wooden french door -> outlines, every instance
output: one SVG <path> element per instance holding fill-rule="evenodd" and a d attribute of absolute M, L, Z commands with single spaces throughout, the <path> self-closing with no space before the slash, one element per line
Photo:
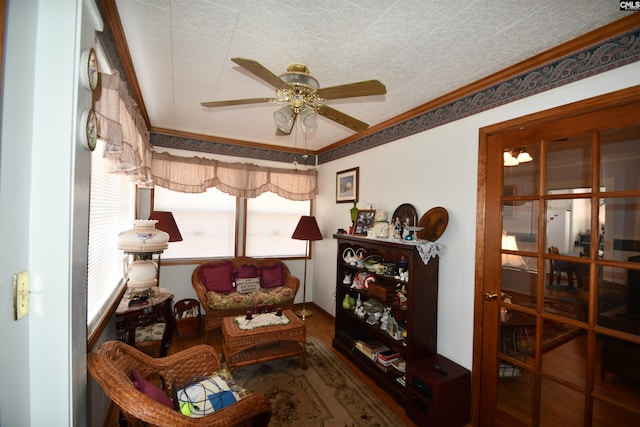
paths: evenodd
<path fill-rule="evenodd" d="M 473 423 L 484 426 L 615 426 L 640 425 L 640 88 L 637 87 L 483 129 L 480 140 L 475 332 Z"/>

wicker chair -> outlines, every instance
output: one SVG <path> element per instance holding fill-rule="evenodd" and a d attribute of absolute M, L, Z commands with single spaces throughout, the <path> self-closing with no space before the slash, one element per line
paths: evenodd
<path fill-rule="evenodd" d="M 208 331 L 221 327 L 223 318 L 225 317 L 242 315 L 246 313 L 246 308 L 238 309 L 216 309 L 209 306 L 208 292 L 201 280 L 200 275 L 200 270 L 203 265 L 222 263 L 229 260 L 215 260 L 206 262 L 197 266 L 192 273 L 192 286 L 205 311 L 204 320 L 205 342 L 208 338 Z M 235 268 L 239 268 L 245 265 L 254 265 L 260 267 L 264 266 L 269 267 L 277 263 L 283 262 L 280 259 L 272 258 L 235 257 L 231 259 Z M 284 309 L 293 309 L 294 299 L 300 285 L 300 280 L 296 277 L 291 275 L 287 266 L 283 263 L 285 272 L 285 279 L 284 286 L 293 290 L 291 300 L 280 305 Z"/>
<path fill-rule="evenodd" d="M 209 374 L 221 368 L 220 361 L 213 348 L 207 345 L 199 345 L 164 358 L 153 358 L 120 341 L 109 341 L 104 343 L 95 351 L 89 354 L 87 361 L 88 370 L 103 389 L 108 397 L 118 406 L 131 426 L 146 425 L 174 427 L 175 426 L 267 426 L 271 416 L 271 408 L 268 400 L 265 396 L 256 394 L 248 396 L 233 404 L 202 418 L 191 418 L 148 397 L 136 389 L 131 378 L 133 368 L 138 369 L 145 378 L 155 378 L 161 383 L 166 385 L 165 390 L 169 395 L 172 384 L 183 384 L 195 376 Z"/>

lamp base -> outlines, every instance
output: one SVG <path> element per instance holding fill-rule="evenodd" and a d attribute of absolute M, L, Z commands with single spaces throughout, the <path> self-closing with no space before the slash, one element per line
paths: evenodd
<path fill-rule="evenodd" d="M 311 317 L 313 313 L 311 310 L 305 308 L 295 311 L 295 313 L 299 318 L 300 316 L 303 320 L 307 317 Z"/>

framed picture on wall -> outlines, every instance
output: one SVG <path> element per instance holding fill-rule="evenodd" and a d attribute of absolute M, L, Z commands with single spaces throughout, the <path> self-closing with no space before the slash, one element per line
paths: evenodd
<path fill-rule="evenodd" d="M 375 210 L 359 210 L 356 218 L 354 231 L 354 235 L 366 235 L 368 230 L 372 228 L 374 224 L 375 220 Z"/>
<path fill-rule="evenodd" d="M 358 200 L 359 184 L 359 167 L 338 172 L 336 173 L 336 203 L 353 202 Z"/>

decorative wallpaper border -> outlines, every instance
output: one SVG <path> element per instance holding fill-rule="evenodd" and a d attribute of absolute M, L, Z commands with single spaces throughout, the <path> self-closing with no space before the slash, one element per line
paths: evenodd
<path fill-rule="evenodd" d="M 638 28 L 571 54 L 467 96 L 424 113 L 398 124 L 362 138 L 319 155 L 318 163 L 322 164 L 369 149 L 418 133 L 533 95 L 638 61 L 640 57 L 640 28 Z"/>
<path fill-rule="evenodd" d="M 295 161 L 301 165 L 315 166 L 316 162 L 316 155 L 312 155 L 304 156 L 303 154 L 262 148 L 258 147 L 244 146 L 220 142 L 205 141 L 193 138 L 188 138 L 151 132 L 150 138 L 152 146 L 180 149 L 208 153 L 249 158 L 291 163 Z"/>

